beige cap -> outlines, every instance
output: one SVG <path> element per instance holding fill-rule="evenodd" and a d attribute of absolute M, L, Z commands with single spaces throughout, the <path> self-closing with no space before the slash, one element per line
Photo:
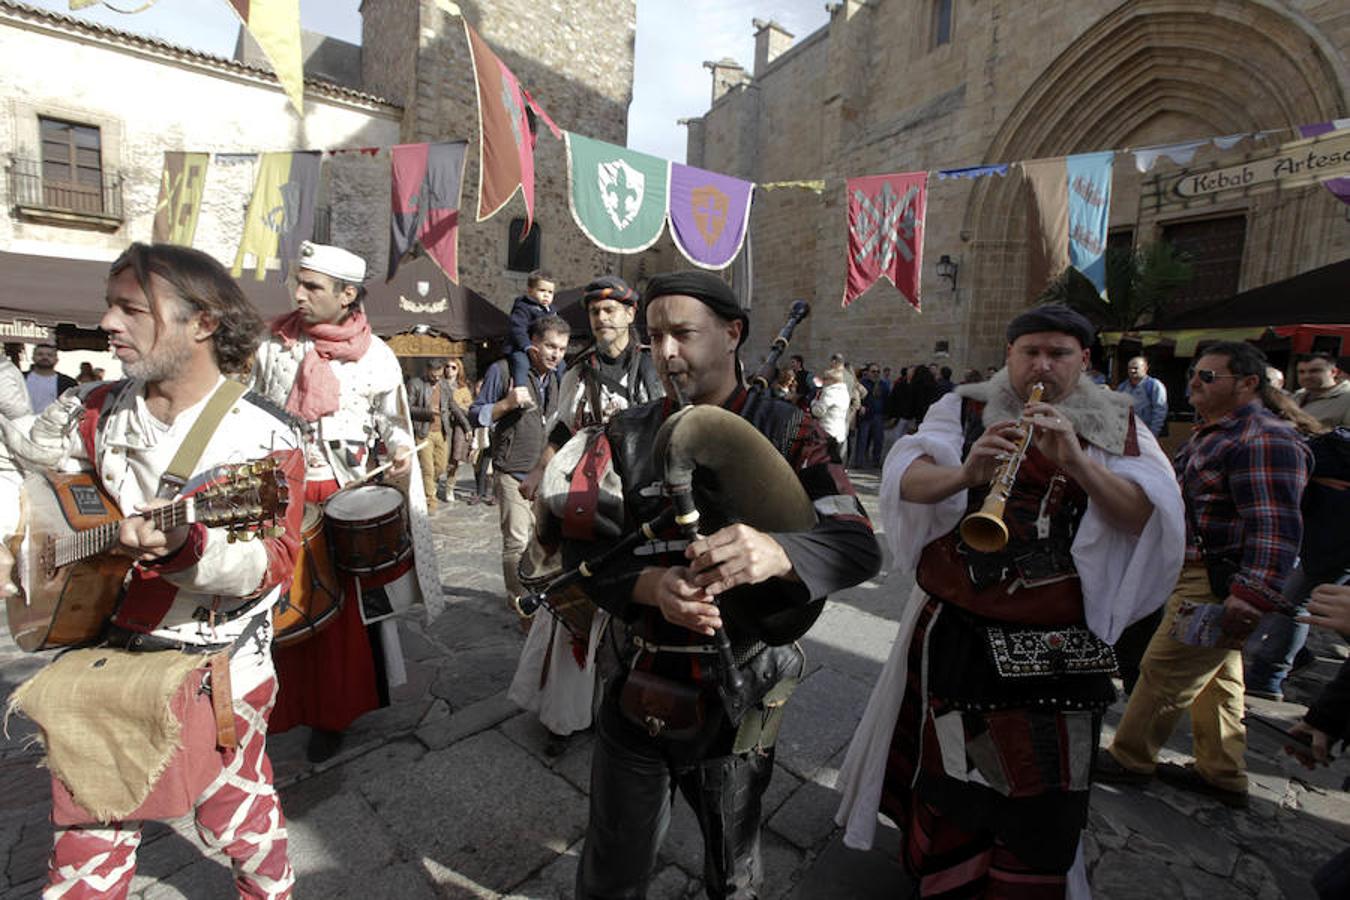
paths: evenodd
<path fill-rule="evenodd" d="M 345 282 L 360 283 L 365 280 L 367 267 L 363 258 L 340 247 L 305 241 L 300 246 L 300 257 L 297 264 L 299 268 L 328 275 Z"/>

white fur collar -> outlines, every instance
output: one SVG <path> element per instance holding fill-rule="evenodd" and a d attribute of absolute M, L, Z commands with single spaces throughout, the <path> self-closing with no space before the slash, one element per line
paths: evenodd
<path fill-rule="evenodd" d="M 1086 441 L 1110 453 L 1119 455 L 1124 452 L 1132 403 L 1129 397 L 1096 384 L 1084 374 L 1073 391 L 1053 406 L 1072 423 L 1078 435 Z M 958 386 L 957 391 L 960 395 L 985 404 L 982 419 L 984 423 L 1020 419 L 1024 403 L 1012 389 L 1006 367 L 997 372 L 989 381 Z"/>

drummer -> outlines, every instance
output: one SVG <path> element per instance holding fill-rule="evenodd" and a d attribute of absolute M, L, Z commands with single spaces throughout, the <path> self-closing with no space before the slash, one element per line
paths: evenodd
<path fill-rule="evenodd" d="M 362 258 L 340 247 L 304 242 L 295 276 L 295 310 L 270 322 L 270 333 L 258 350 L 251 377 L 254 388 L 304 422 L 306 434 L 306 502 L 320 502 L 365 474 L 377 462 L 388 462 L 393 477 L 410 476 L 414 547 L 424 546 L 421 585 L 423 596 L 439 594 L 412 434 L 401 369 L 392 350 L 372 333 L 362 305 L 366 264 Z M 302 723 L 313 728 L 307 754 L 314 763 L 336 754 L 346 729 L 358 716 L 389 703 L 389 687 L 402 681 L 403 661 L 392 619 L 366 626 L 360 602 L 345 602 L 335 622 L 314 636 L 275 652 L 280 689 L 270 731 L 277 734 Z M 382 447 L 386 460 L 371 458 Z"/>

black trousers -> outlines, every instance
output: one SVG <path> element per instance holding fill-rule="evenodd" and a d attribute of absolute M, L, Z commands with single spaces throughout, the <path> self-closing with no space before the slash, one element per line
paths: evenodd
<path fill-rule="evenodd" d="M 581 900 L 638 900 L 645 897 L 669 823 L 674 792 L 678 789 L 696 813 L 704 841 L 704 881 L 709 898 L 754 899 L 762 877 L 760 855 L 760 822 L 763 797 L 773 772 L 773 752 L 730 755 L 732 733 L 713 744 L 710 754 L 698 759 L 681 760 L 678 747 L 653 739 L 623 718 L 617 707 L 616 692 L 610 692 L 602 705 L 593 752 L 588 829 L 577 875 L 576 897 Z"/>

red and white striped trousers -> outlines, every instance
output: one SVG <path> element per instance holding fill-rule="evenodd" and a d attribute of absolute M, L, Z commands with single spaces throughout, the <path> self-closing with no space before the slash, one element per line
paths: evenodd
<path fill-rule="evenodd" d="M 238 748 L 225 754 L 224 770 L 206 789 L 195 804 L 195 826 L 206 847 L 229 856 L 240 898 L 290 899 L 295 878 L 287 857 L 287 835 L 285 822 L 273 784 L 272 768 L 265 751 L 267 721 L 276 698 L 277 680 L 271 676 L 246 695 L 233 701 Z M 140 821 L 57 828 L 49 865 L 48 884 L 43 893 L 44 900 L 86 900 L 126 897 L 135 871 L 137 850 L 141 839 Z"/>

